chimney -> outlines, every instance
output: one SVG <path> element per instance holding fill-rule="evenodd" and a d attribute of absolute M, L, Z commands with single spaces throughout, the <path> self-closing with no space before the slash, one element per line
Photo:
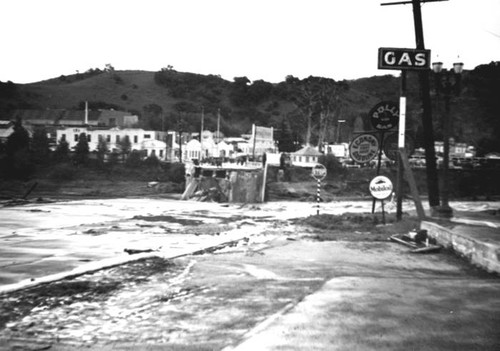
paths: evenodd
<path fill-rule="evenodd" d="M 85 117 L 84 124 L 87 125 L 88 125 L 88 103 L 86 100 L 85 105 Z"/>

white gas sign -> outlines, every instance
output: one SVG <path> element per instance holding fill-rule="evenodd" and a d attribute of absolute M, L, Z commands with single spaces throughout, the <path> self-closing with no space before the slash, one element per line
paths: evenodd
<path fill-rule="evenodd" d="M 401 48 L 379 48 L 378 57 L 378 68 L 381 69 L 406 70 L 424 70 L 430 68 L 430 50 L 407 49 Z"/>
<path fill-rule="evenodd" d="M 393 185 L 390 179 L 385 176 L 375 176 L 370 183 L 369 187 L 371 195 L 375 198 L 381 200 L 388 198 L 392 193 L 393 189 Z"/>

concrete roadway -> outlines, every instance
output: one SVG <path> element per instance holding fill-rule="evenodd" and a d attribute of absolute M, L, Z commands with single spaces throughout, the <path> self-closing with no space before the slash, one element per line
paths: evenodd
<path fill-rule="evenodd" d="M 82 208 L 70 203 L 57 211 L 55 203 L 50 210 L 57 222 L 44 217 L 30 217 L 32 207 L 9 209 L 9 218 L 14 219 L 15 210 L 28 215 L 24 224 L 11 223 L 0 235 L 3 242 L 14 242 L 18 248 L 26 237 L 53 238 L 52 247 L 67 237 L 83 237 L 87 239 L 78 241 L 80 249 L 75 247 L 77 241 L 65 241 L 59 257 L 83 257 L 78 250 L 92 255 L 92 259 L 115 256 L 128 244 L 157 245 L 166 232 L 167 222 L 147 222 L 132 218 L 138 214 L 165 215 L 176 213 L 177 218 L 204 219 L 206 231 L 228 224 L 225 218 L 239 221 L 236 227 L 226 227 L 228 234 L 208 235 L 206 244 L 221 240 L 237 238 L 246 233 L 250 238 L 249 242 L 211 254 L 181 257 L 173 260 L 177 273 L 158 272 L 147 279 L 121 287 L 109 295 L 96 297 L 90 301 L 74 299 L 48 308 L 41 304 L 21 319 L 9 321 L 0 332 L 0 349 L 12 350 L 48 347 L 52 350 L 165 350 L 403 350 L 500 350 L 500 278 L 472 268 L 468 263 L 448 253 L 425 255 L 409 254 L 407 248 L 391 242 L 317 242 L 304 239 L 304 229 L 287 224 L 286 218 L 309 215 L 316 211 L 306 204 L 276 204 L 243 207 L 193 203 L 166 203 L 147 200 L 127 200 L 108 212 L 106 206 L 117 206 L 108 201 L 82 204 Z M 106 279 L 133 279 L 132 271 L 127 276 L 127 268 L 114 268 L 76 279 L 97 282 Z M 371 208 L 371 203 L 326 203 L 322 211 L 364 211 Z M 88 206 L 99 212 L 93 220 L 82 215 L 84 223 L 72 223 L 63 215 Z M 119 238 L 98 232 L 123 229 Z M 15 301 L 23 298 L 22 290 L 6 295 Z M 187 235 L 189 240 L 203 236 L 194 232 Z M 9 282 L 16 281 L 15 274 L 11 272 Z M 22 239 L 11 241 L 14 235 L 22 235 Z M 35 231 L 34 221 L 38 221 L 39 231 Z M 31 276 L 33 269 L 20 275 Z M 175 222 L 170 230 L 176 236 Z M 106 249 L 99 248 L 99 237 Z M 83 234 L 94 229 L 93 235 Z M 58 264 L 59 271 L 66 265 Z"/>

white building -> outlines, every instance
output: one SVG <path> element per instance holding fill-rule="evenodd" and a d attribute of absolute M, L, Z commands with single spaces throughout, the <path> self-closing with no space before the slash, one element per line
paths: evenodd
<path fill-rule="evenodd" d="M 340 143 L 336 144 L 327 144 L 324 146 L 324 150 L 325 154 L 333 154 L 335 157 L 340 158 L 345 158 L 349 157 L 349 153 L 348 149 L 349 145 L 348 143 Z"/>
<path fill-rule="evenodd" d="M 262 127 L 254 125 L 252 127 L 252 133 L 248 143 L 249 150 L 248 154 L 257 157 L 263 155 L 264 153 L 275 152 L 276 150 L 276 146 L 274 140 L 274 131 L 272 127 Z"/>
<path fill-rule="evenodd" d="M 235 149 L 233 144 L 221 141 L 217 144 L 213 138 L 213 134 L 209 131 L 204 131 L 202 134 L 202 143 L 196 139 L 192 139 L 183 146 L 182 154 L 184 154 L 182 158 L 184 162 L 190 162 L 194 159 L 201 161 L 202 159 L 214 157 L 232 157 L 235 153 Z"/>
<path fill-rule="evenodd" d="M 202 152 L 201 147 L 201 143 L 196 139 L 192 139 L 184 146 L 183 153 L 183 158 L 182 156 L 183 161 L 191 161 L 195 159 L 197 160 L 201 160 L 201 154 Z"/>
<path fill-rule="evenodd" d="M 307 146 L 291 154 L 291 158 L 293 166 L 306 167 L 314 167 L 318 163 L 319 157 L 323 155 L 318 150 L 311 146 Z"/>
<path fill-rule="evenodd" d="M 128 137 L 131 146 L 131 150 L 146 151 L 146 156 L 150 156 L 154 155 L 161 160 L 168 160 L 167 149 L 167 143 L 168 135 L 175 132 L 169 132 L 149 131 L 138 128 L 127 128 L 123 129 L 117 128 L 104 129 L 80 127 L 73 127 L 57 130 L 57 141 L 64 140 L 69 143 L 69 148 L 72 149 L 77 145 L 81 132 L 86 135 L 90 151 L 96 151 L 100 140 L 106 141 L 109 152 L 120 152 L 120 144 L 124 139 Z M 171 146 L 169 151 L 176 148 Z"/>

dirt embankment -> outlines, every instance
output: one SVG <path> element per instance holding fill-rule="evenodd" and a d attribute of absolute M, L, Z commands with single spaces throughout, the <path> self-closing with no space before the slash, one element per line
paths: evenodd
<path fill-rule="evenodd" d="M 136 181 L 132 180 L 128 181 L 96 180 L 76 180 L 72 181 L 58 182 L 43 180 L 34 180 L 26 182 L 16 181 L 12 181 L 2 182 L 0 186 L 0 199 L 6 200 L 15 199 L 23 199 L 32 200 L 41 198 L 58 200 L 96 198 L 149 197 L 156 197 L 163 196 L 171 198 L 176 198 L 180 196 L 182 189 L 182 184 L 178 184 L 170 182 L 154 182 Z"/>

